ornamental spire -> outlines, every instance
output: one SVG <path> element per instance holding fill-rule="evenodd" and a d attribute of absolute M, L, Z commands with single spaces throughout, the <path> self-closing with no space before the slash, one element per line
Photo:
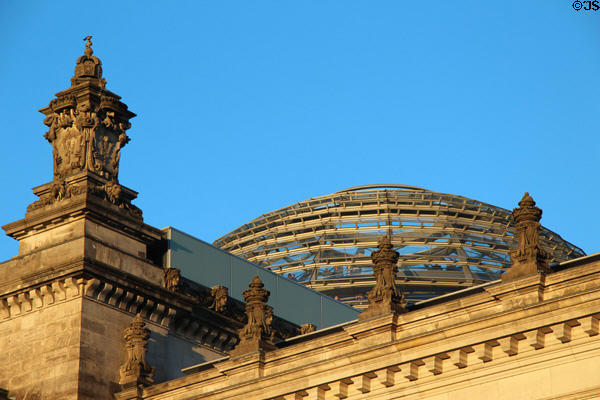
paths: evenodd
<path fill-rule="evenodd" d="M 253 279 L 249 285 L 249 289 L 245 290 L 243 294 L 246 304 L 247 323 L 239 332 L 240 341 L 230 353 L 231 357 L 239 356 L 244 354 L 267 350 L 271 350 L 275 348 L 273 341 L 273 332 L 271 328 L 271 324 L 273 319 L 273 309 L 267 303 L 270 293 L 268 290 L 264 289 L 264 285 L 257 274 Z"/>
<path fill-rule="evenodd" d="M 373 268 L 376 281 L 375 285 L 372 290 L 368 292 L 369 306 L 363 313 L 359 314 L 359 319 L 362 320 L 381 315 L 392 313 L 398 313 L 407 311 L 403 308 L 404 294 L 398 291 L 395 284 L 395 280 L 397 269 L 397 264 L 399 257 L 399 253 L 393 249 L 391 242 L 388 236 L 383 236 L 378 243 L 378 250 L 372 253 L 371 256 L 374 266 Z"/>
<path fill-rule="evenodd" d="M 524 276 L 539 273 L 547 273 L 552 272 L 547 263 L 548 255 L 541 247 L 539 243 L 539 236 L 541 228 L 539 221 L 541 220 L 542 210 L 536 206 L 535 202 L 527 191 L 519 203 L 519 207 L 514 209 L 512 213 L 516 224 L 515 235 L 517 239 L 517 249 L 510 252 L 511 262 L 511 266 L 506 273 L 502 275 L 502 281 L 507 281 Z"/>

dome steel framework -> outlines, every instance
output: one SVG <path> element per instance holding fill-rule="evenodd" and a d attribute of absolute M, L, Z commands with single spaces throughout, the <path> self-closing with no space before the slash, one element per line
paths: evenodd
<path fill-rule="evenodd" d="M 263 215 L 213 242 L 218 247 L 356 307 L 364 308 L 367 303 L 366 293 L 374 284 L 371 256 L 381 235 L 389 235 L 394 247 L 400 254 L 396 284 L 406 295 L 407 302 L 412 303 L 499 278 L 502 271 L 510 266 L 509 251 L 515 247 L 514 224 L 511 212 L 505 209 L 460 196 L 435 192 L 412 186 L 387 184 L 359 186 L 303 201 Z M 557 234 L 542 227 L 541 246 L 551 255 L 550 264 L 586 255 L 582 250 L 566 241 Z"/>

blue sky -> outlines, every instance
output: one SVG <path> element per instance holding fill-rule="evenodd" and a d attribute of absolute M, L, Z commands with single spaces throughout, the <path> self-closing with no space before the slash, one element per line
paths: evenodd
<path fill-rule="evenodd" d="M 143 210 L 146 222 L 159 228 L 170 225 L 210 242 L 265 212 L 355 185 L 385 182 L 401 183 L 464 196 L 512 209 L 527 190 L 544 210 L 543 224 L 591 254 L 600 250 L 596 240 L 598 184 L 600 81 L 600 11 L 574 11 L 570 1 L 414 1 L 180 1 L 171 3 L 147 1 L 57 2 L 3 0 L 0 4 L 0 139 L 0 171 L 3 187 L 0 211 L 1 225 L 23 218 L 26 206 L 35 199 L 30 189 L 52 179 L 51 147 L 42 136 L 46 130 L 38 109 L 47 105 L 55 93 L 69 87 L 76 59 L 83 53 L 83 36 L 94 35 L 94 54 L 102 60 L 108 90 L 116 92 L 137 116 L 132 121 L 131 140 L 121 156 L 120 183 L 141 193 L 135 203 Z M 7 237 L 0 240 L 0 261 L 17 254 L 17 242 Z"/>

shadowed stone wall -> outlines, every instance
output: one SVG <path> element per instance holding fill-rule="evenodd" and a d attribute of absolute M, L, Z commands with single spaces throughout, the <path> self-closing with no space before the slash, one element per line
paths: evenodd
<path fill-rule="evenodd" d="M 0 340 L 2 347 L 0 354 L 0 387 L 10 389 L 10 396 L 20 400 L 55 399 L 77 398 L 80 358 L 81 318 L 82 298 L 71 299 L 35 310 L 29 308 L 37 305 L 24 302 L 19 305 L 15 301 L 11 308 L 15 315 L 8 319 L 3 320 L 0 324 Z"/>

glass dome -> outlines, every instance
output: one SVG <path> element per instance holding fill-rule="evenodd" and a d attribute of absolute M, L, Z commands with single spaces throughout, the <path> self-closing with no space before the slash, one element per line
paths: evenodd
<path fill-rule="evenodd" d="M 405 293 L 407 302 L 412 303 L 499 278 L 502 271 L 510 266 L 509 252 L 515 247 L 514 226 L 511 212 L 505 209 L 460 196 L 435 192 L 412 186 L 386 184 L 355 187 L 303 201 L 263 215 L 216 240 L 214 245 L 358 308 L 367 306 L 367 293 L 374 284 L 371 256 L 381 235 L 390 235 L 393 247 L 400 253 L 396 285 Z M 541 246 L 551 255 L 550 264 L 586 255 L 582 250 L 566 241 L 557 234 L 542 227 Z"/>

